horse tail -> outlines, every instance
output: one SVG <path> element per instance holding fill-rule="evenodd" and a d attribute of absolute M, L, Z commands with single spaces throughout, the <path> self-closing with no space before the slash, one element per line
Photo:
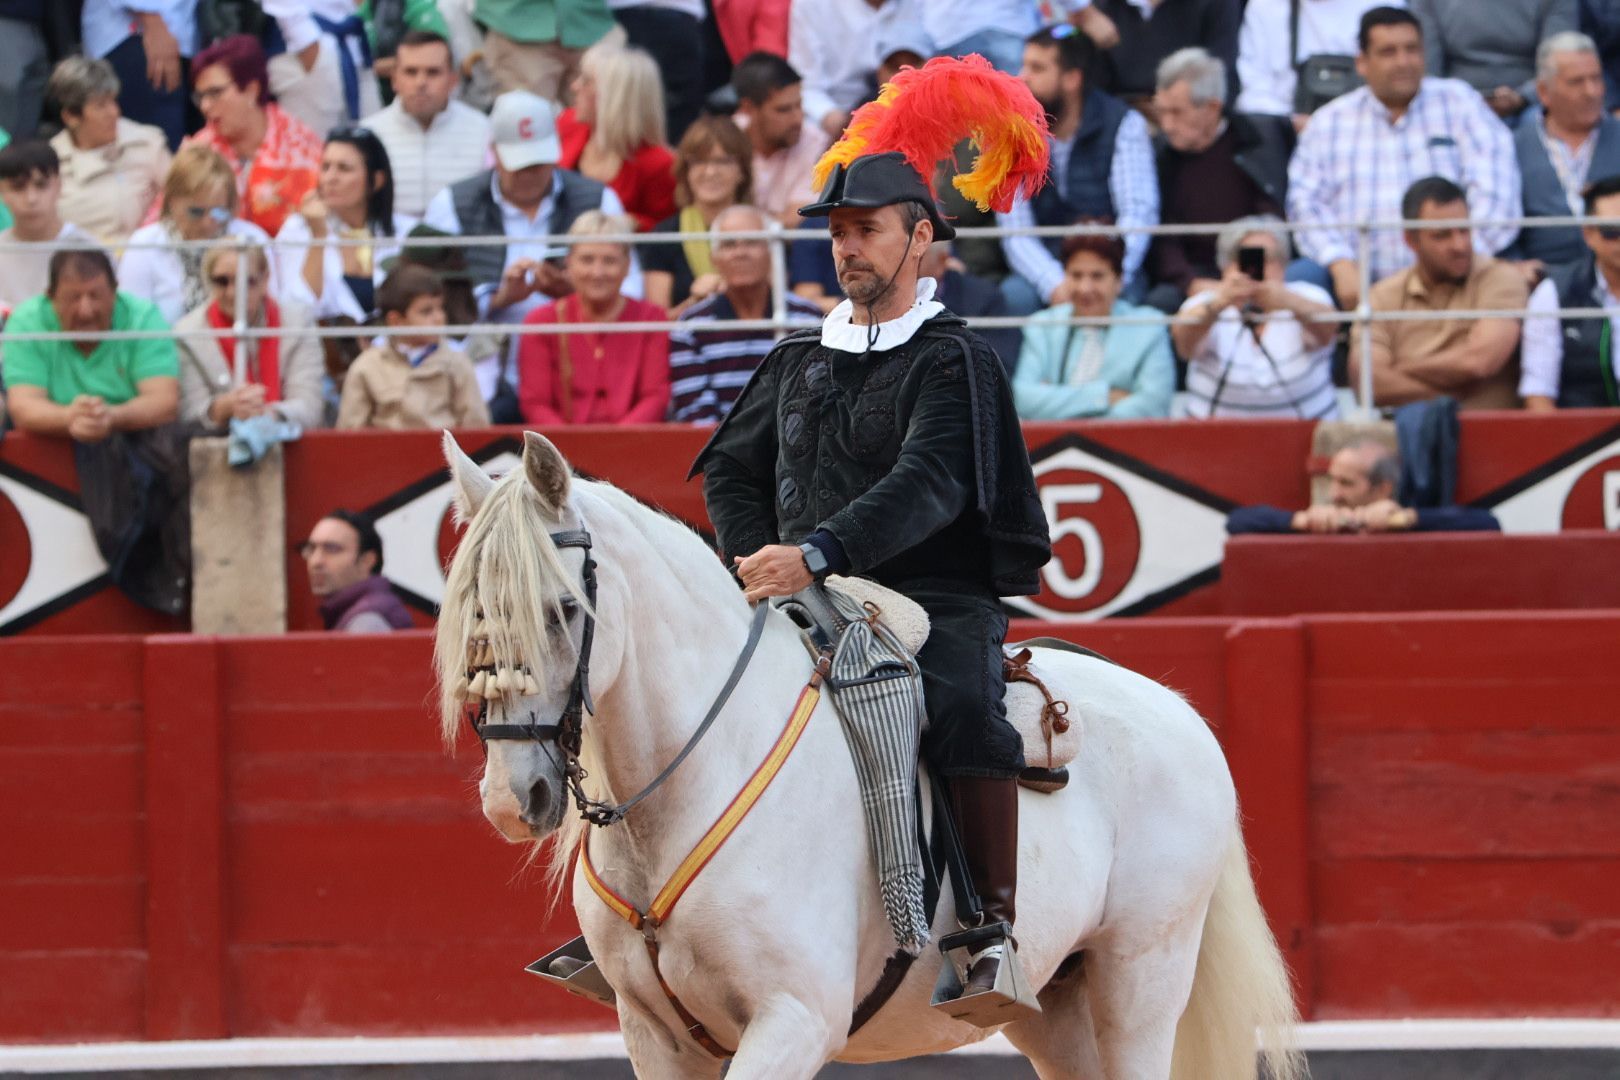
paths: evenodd
<path fill-rule="evenodd" d="M 1190 999 L 1177 1027 L 1171 1080 L 1252 1080 L 1256 1075 L 1256 1035 L 1260 1035 L 1268 1080 L 1302 1080 L 1307 1074 L 1304 1059 L 1293 1044 L 1293 1026 L 1298 1019 L 1288 972 L 1256 895 L 1240 827 L 1236 828 L 1206 914 Z"/>

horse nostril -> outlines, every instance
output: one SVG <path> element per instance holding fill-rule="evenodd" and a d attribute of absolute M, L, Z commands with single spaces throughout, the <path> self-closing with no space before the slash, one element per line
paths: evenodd
<path fill-rule="evenodd" d="M 538 779 L 531 786 L 528 793 L 527 808 L 530 815 L 536 817 L 543 815 L 549 807 L 549 783 L 543 779 Z"/>

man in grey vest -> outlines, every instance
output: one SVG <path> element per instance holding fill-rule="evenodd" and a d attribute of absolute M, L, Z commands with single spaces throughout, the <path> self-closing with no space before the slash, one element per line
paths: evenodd
<path fill-rule="evenodd" d="M 553 104 L 531 93 L 519 90 L 498 96 L 491 113 L 491 133 L 496 164 L 437 193 L 427 207 L 423 223 L 455 236 L 507 236 L 509 244 L 468 246 L 464 253 L 483 321 L 519 324 L 531 310 L 572 291 L 561 266 L 565 248 L 547 246 L 546 237 L 566 234 L 574 220 L 587 210 L 598 209 L 610 214 L 624 214 L 622 202 L 610 188 L 556 164 L 561 154 Z M 493 398 L 502 364 L 494 358 L 477 366 L 479 384 L 487 399 Z M 639 273 L 633 269 L 625 290 L 629 295 L 640 296 Z"/>
<path fill-rule="evenodd" d="M 1581 216 L 1582 194 L 1589 182 L 1620 173 L 1620 120 L 1605 114 L 1603 73 L 1594 41 L 1584 33 L 1566 32 L 1548 37 L 1537 49 L 1536 92 L 1542 106 L 1525 114 L 1515 133 L 1515 147 L 1522 178 L 1523 213 L 1526 218 Z M 1508 256 L 1540 264 L 1536 269 L 1588 258 L 1578 227 L 1544 228 L 1524 227 Z"/>
<path fill-rule="evenodd" d="M 1615 356 L 1615 339 L 1620 330 L 1620 226 L 1593 224 L 1581 229 L 1587 251 L 1584 258 L 1555 266 L 1529 298 L 1522 340 L 1522 370 L 1519 392 L 1528 411 L 1550 411 L 1556 408 L 1620 407 Z M 1596 181 L 1586 189 L 1583 206 L 1586 217 L 1620 219 L 1620 173 Z M 1561 320 L 1562 309 L 1608 308 L 1608 317 Z"/>

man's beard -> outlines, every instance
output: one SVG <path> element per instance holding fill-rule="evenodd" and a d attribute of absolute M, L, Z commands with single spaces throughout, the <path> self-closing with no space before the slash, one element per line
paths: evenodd
<path fill-rule="evenodd" d="M 838 270 L 838 280 L 846 295 L 852 303 L 868 307 L 874 307 L 891 289 L 896 275 L 890 275 L 887 280 L 878 275 L 871 264 L 862 262 L 850 262 Z M 865 275 L 846 279 L 846 274 L 853 270 L 867 271 Z"/>
<path fill-rule="evenodd" d="M 1038 95 L 1033 95 L 1038 103 L 1045 112 L 1047 117 L 1049 126 L 1054 127 L 1058 124 L 1063 110 L 1063 98 L 1059 95 L 1045 97 Z"/>

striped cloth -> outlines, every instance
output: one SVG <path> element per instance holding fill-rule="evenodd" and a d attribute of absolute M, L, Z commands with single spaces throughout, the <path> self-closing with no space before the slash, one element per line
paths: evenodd
<path fill-rule="evenodd" d="M 1187 364 L 1185 415 L 1196 418 L 1212 417 L 1338 419 L 1339 408 L 1331 374 L 1332 344 L 1312 349 L 1304 336 L 1303 327 L 1290 311 L 1270 313 L 1259 325 L 1259 343 L 1234 308 L 1223 310 Z M 1314 302 L 1332 307 L 1333 301 L 1326 291 L 1311 283 L 1288 283 L 1288 289 Z M 1190 298 L 1181 309 L 1184 314 L 1212 299 L 1216 293 L 1208 291 Z"/>
<path fill-rule="evenodd" d="M 854 599 L 829 588 L 828 595 L 848 624 L 836 646 L 828 684 L 855 766 L 884 906 L 899 948 L 916 957 L 931 939 L 924 899 L 924 882 L 916 836 L 916 774 L 924 710 L 923 683 L 913 656 L 878 618 L 870 617 Z"/>
<path fill-rule="evenodd" d="M 671 419 L 676 422 L 717 423 L 728 413 L 753 373 L 778 340 L 771 330 L 727 329 L 723 324 L 738 318 L 725 293 L 716 293 L 685 310 L 670 336 Z M 818 307 L 791 293 L 786 297 L 788 318 L 810 325 L 821 322 L 822 313 Z"/>

